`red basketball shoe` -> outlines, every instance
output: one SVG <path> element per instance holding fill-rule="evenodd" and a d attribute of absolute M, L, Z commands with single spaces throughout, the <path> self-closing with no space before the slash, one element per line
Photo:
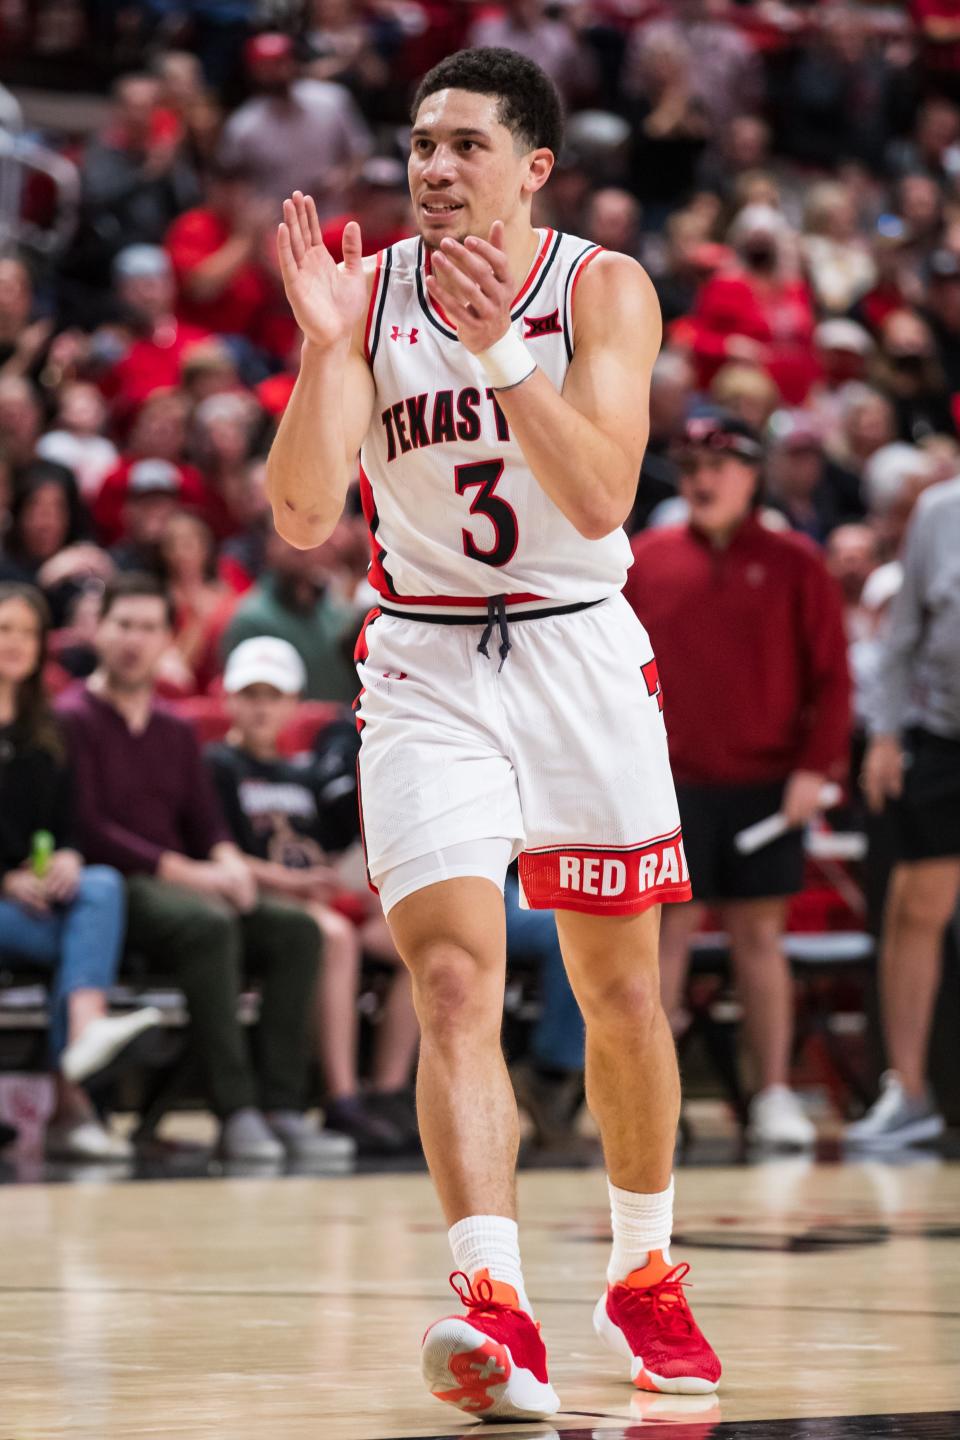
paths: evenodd
<path fill-rule="evenodd" d="M 424 1336 L 421 1359 L 423 1376 L 433 1396 L 483 1420 L 542 1418 L 556 1413 L 561 1404 L 547 1376 L 546 1354 L 539 1327 L 519 1305 L 517 1293 L 510 1285 L 492 1280 L 485 1268 L 470 1278 L 463 1272 L 454 1272 L 449 1281 L 467 1309 L 468 1315 L 445 1317 L 431 1326 Z"/>
<path fill-rule="evenodd" d="M 683 1282 L 690 1269 L 689 1264 L 667 1265 L 660 1251 L 653 1251 L 646 1267 L 632 1271 L 624 1281 L 608 1287 L 606 1296 L 599 1301 L 594 1312 L 594 1328 L 599 1337 L 618 1354 L 630 1361 L 632 1382 L 642 1390 L 679 1394 L 701 1394 L 716 1391 L 721 1371 L 720 1362 L 696 1324 L 683 1292 Z"/>

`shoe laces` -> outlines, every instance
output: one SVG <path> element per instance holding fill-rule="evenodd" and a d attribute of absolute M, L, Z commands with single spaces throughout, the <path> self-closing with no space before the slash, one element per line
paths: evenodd
<path fill-rule="evenodd" d="M 663 1276 L 661 1280 L 647 1286 L 631 1286 L 625 1284 L 617 1288 L 624 1292 L 621 1302 L 626 1310 L 636 1314 L 637 1318 L 654 1319 L 662 1332 L 667 1335 L 685 1335 L 694 1333 L 695 1325 L 684 1294 L 685 1278 L 690 1268 L 689 1263 L 684 1262 L 675 1266 Z"/>
<path fill-rule="evenodd" d="M 540 1327 L 520 1306 L 495 1299 L 493 1286 L 487 1277 L 482 1278 L 475 1284 L 464 1271 L 455 1271 L 449 1277 L 449 1283 L 467 1310 L 472 1313 L 497 1315 L 512 1313 L 530 1321 L 539 1333 Z"/>
<path fill-rule="evenodd" d="M 881 1093 L 871 1110 L 871 1118 L 880 1121 L 885 1121 L 897 1114 L 903 1103 L 903 1087 L 898 1075 L 893 1072 L 886 1072 L 881 1079 Z"/>

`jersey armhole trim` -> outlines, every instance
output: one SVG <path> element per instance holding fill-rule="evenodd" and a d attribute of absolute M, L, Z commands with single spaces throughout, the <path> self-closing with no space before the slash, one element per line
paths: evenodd
<path fill-rule="evenodd" d="M 364 353 L 368 363 L 372 365 L 378 348 L 392 261 L 391 249 L 378 252 L 374 282 L 371 289 L 364 340 Z"/>
<path fill-rule="evenodd" d="M 592 245 L 586 246 L 575 258 L 568 272 L 564 287 L 563 316 L 563 331 L 568 363 L 573 360 L 573 304 L 576 287 L 582 273 L 598 255 L 604 253 L 604 247 Z"/>

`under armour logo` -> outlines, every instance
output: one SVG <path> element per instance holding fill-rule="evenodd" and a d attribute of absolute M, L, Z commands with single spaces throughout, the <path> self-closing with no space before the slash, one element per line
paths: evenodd
<path fill-rule="evenodd" d="M 416 344 L 418 337 L 418 329 L 414 328 L 409 332 L 402 332 L 397 325 L 392 325 L 391 340 L 396 341 L 400 339 L 405 339 L 409 341 L 411 345 Z"/>
<path fill-rule="evenodd" d="M 548 335 L 561 333 L 561 327 L 559 321 L 559 310 L 555 309 L 551 314 L 540 317 L 523 317 L 526 330 L 524 339 L 530 339 Z"/>

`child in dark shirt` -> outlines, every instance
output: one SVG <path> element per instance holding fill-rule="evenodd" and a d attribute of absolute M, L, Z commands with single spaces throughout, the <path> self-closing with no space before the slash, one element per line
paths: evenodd
<path fill-rule="evenodd" d="M 310 912 L 324 934 L 324 959 L 316 997 L 316 1028 L 327 1095 L 326 1126 L 354 1137 L 362 1153 L 395 1153 L 410 1144 L 412 1107 L 406 1097 L 419 1038 L 409 978 L 393 945 L 377 900 L 365 890 L 348 891 L 330 860 L 331 852 L 346 850 L 359 832 L 355 794 L 345 794 L 355 782 L 351 767 L 333 784 L 308 757 L 290 761 L 280 756 L 277 737 L 294 718 L 305 681 L 304 664 L 293 646 L 280 638 L 258 637 L 243 641 L 229 656 L 224 678 L 232 724 L 226 742 L 209 747 L 206 754 L 234 840 L 245 853 L 260 889 L 301 905 Z M 357 1070 L 357 993 L 363 952 L 397 967 L 375 1043 L 371 1090 L 360 1092 Z"/>

